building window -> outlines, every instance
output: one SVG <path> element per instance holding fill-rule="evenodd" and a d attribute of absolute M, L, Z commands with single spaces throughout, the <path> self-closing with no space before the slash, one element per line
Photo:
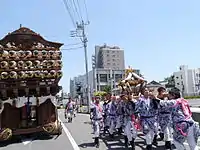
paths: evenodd
<path fill-rule="evenodd" d="M 115 57 L 115 55 L 112 55 L 112 57 Z"/>
<path fill-rule="evenodd" d="M 180 85 L 178 82 L 177 85 Z"/>
<path fill-rule="evenodd" d="M 115 80 L 117 81 L 121 80 L 123 75 L 121 74 L 115 74 Z"/>
<path fill-rule="evenodd" d="M 108 57 L 111 55 L 107 54 L 107 58 Z"/>
<path fill-rule="evenodd" d="M 100 85 L 100 91 L 104 91 L 105 87 L 104 85 Z"/>
<path fill-rule="evenodd" d="M 176 79 L 179 79 L 179 77 L 176 77 Z"/>
<path fill-rule="evenodd" d="M 107 80 L 107 74 L 100 74 L 100 82 L 107 82 L 108 78 Z"/>
<path fill-rule="evenodd" d="M 181 74 L 181 79 L 183 79 L 183 76 Z"/>

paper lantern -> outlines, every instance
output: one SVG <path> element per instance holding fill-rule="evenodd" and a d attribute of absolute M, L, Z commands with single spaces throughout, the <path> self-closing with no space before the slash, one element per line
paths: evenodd
<path fill-rule="evenodd" d="M 25 66 L 28 67 L 32 67 L 32 62 L 30 61 L 26 61 Z"/>
<path fill-rule="evenodd" d="M 1 75 L 1 79 L 8 79 L 9 76 L 7 72 L 2 72 Z"/>
<path fill-rule="evenodd" d="M 62 54 L 61 51 L 56 51 L 56 55 L 57 59 L 61 59 L 62 58 Z"/>
<path fill-rule="evenodd" d="M 55 66 L 58 67 L 62 67 L 62 61 L 60 60 L 56 60 L 55 62 Z"/>
<path fill-rule="evenodd" d="M 36 78 L 42 78 L 42 73 L 39 71 L 35 71 L 35 73 L 34 74 Z"/>
<path fill-rule="evenodd" d="M 62 76 L 63 75 L 61 70 L 59 70 L 58 72 L 57 70 L 56 76 L 57 78 L 61 78 Z"/>
<path fill-rule="evenodd" d="M 46 58 L 47 56 L 47 51 L 46 50 L 42 50 L 42 52 L 41 53 L 43 58 Z"/>
<path fill-rule="evenodd" d="M 20 68 L 24 68 L 25 66 L 25 65 L 24 61 L 19 61 L 18 64 L 19 69 Z"/>
<path fill-rule="evenodd" d="M 11 71 L 9 75 L 10 78 L 13 79 L 17 79 L 17 73 L 15 71 Z"/>
<path fill-rule="evenodd" d="M 38 60 L 36 60 L 34 64 L 35 68 L 40 68 L 41 62 Z"/>
<path fill-rule="evenodd" d="M 52 58 L 55 52 L 53 51 L 49 51 L 50 58 L 51 56 Z"/>
<path fill-rule="evenodd" d="M 45 68 L 47 68 L 48 63 L 47 60 L 44 60 L 42 63 L 42 67 Z"/>
<path fill-rule="evenodd" d="M 26 75 L 24 71 L 20 71 L 18 74 L 18 78 L 22 78 L 20 79 L 26 78 Z"/>
<path fill-rule="evenodd" d="M 47 70 L 46 70 L 43 72 L 44 78 L 49 78 L 49 74 Z"/>
<path fill-rule="evenodd" d="M 20 58 L 26 57 L 25 56 L 25 52 L 21 50 L 17 52 L 17 56 Z"/>
<path fill-rule="evenodd" d="M 12 58 L 17 57 L 17 53 L 14 51 L 9 51 L 9 57 Z"/>
<path fill-rule="evenodd" d="M 38 50 L 34 50 L 33 52 L 33 56 L 36 57 L 38 57 L 39 53 L 39 51 Z"/>
<path fill-rule="evenodd" d="M 2 61 L 0 64 L 1 68 L 3 69 L 8 68 L 8 62 L 6 61 Z"/>
<path fill-rule="evenodd" d="M 30 58 L 32 56 L 32 52 L 30 51 L 25 51 L 25 56 L 26 58 Z"/>
<path fill-rule="evenodd" d="M 51 70 L 49 73 L 50 78 L 51 77 L 55 77 L 56 75 L 56 71 L 55 70 Z"/>
<path fill-rule="evenodd" d="M 4 58 L 9 58 L 9 52 L 7 51 L 3 51 L 2 56 Z"/>
<path fill-rule="evenodd" d="M 32 78 L 34 76 L 34 72 L 32 71 L 27 71 L 26 74 L 27 78 Z"/>
<path fill-rule="evenodd" d="M 10 61 L 9 64 L 10 69 L 11 68 L 15 68 L 17 65 L 16 61 Z"/>

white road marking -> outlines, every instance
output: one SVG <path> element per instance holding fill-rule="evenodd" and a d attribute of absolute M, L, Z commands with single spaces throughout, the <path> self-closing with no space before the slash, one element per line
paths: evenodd
<path fill-rule="evenodd" d="M 21 140 L 24 145 L 26 145 L 32 142 L 33 139 L 25 139 Z"/>
<path fill-rule="evenodd" d="M 69 131 L 61 120 L 62 119 L 58 118 L 61 123 L 62 126 L 64 131 L 66 134 L 68 138 L 71 143 L 73 148 L 75 149 L 73 150 L 80 150 L 80 149 L 72 136 Z"/>

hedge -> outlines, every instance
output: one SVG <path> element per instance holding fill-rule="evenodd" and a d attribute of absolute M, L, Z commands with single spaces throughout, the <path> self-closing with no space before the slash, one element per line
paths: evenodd
<path fill-rule="evenodd" d="M 196 96 L 186 96 L 183 98 L 188 99 L 200 99 L 200 95 Z"/>

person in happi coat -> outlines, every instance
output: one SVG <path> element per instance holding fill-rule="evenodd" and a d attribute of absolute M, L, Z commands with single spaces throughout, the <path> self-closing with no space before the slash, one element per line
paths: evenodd
<path fill-rule="evenodd" d="M 123 125 L 123 101 L 120 96 L 117 96 L 116 99 L 117 104 L 117 108 L 116 112 L 117 112 L 116 124 L 116 128 L 118 131 L 119 136 L 123 131 L 122 129 Z"/>
<path fill-rule="evenodd" d="M 167 97 L 171 100 L 160 100 L 159 102 L 162 107 L 167 109 L 171 110 L 171 114 L 173 130 L 173 142 L 177 150 L 185 150 L 184 143 L 186 139 L 188 143 L 191 150 L 198 150 L 197 142 L 198 138 L 200 135 L 200 131 L 198 123 L 193 120 L 191 111 L 189 106 L 188 101 L 182 98 L 181 97 L 180 91 L 178 89 L 174 88 L 169 91 L 169 96 Z"/>
<path fill-rule="evenodd" d="M 71 122 L 72 122 L 72 118 L 74 117 L 72 117 L 74 113 L 74 104 L 70 96 L 68 103 L 66 104 L 65 111 L 65 118 L 67 119 L 68 117 L 68 121 Z"/>
<path fill-rule="evenodd" d="M 109 116 L 109 104 L 111 100 L 111 93 L 107 93 L 107 94 L 104 100 L 103 107 L 103 113 L 104 127 L 104 135 L 106 132 L 109 128 L 110 123 Z"/>
<path fill-rule="evenodd" d="M 149 88 L 144 87 L 141 92 L 142 95 L 140 97 L 137 101 L 136 106 L 136 110 L 139 114 L 142 128 L 143 133 L 145 136 L 146 144 L 147 144 L 146 148 L 147 150 L 151 150 L 152 149 L 152 145 L 155 134 L 156 133 L 157 133 L 158 128 L 158 124 L 156 115 L 158 110 L 158 106 L 157 102 L 150 97 L 150 93 L 148 89 Z"/>
<path fill-rule="evenodd" d="M 90 103 L 90 118 L 92 122 L 92 116 L 95 105 L 95 99 L 92 99 Z M 95 98 L 97 98 L 96 96 Z"/>
<path fill-rule="evenodd" d="M 165 139 L 165 148 L 168 149 L 172 149 L 171 143 L 172 139 L 172 135 L 171 122 L 172 124 L 171 119 L 171 111 L 167 108 L 159 105 L 159 113 L 158 117 L 159 125 L 161 130 L 160 133 L 161 140 Z M 167 99 L 166 89 L 164 87 L 160 87 L 157 89 L 158 93 L 157 98 L 158 98 L 162 100 L 163 100 Z"/>
<path fill-rule="evenodd" d="M 116 97 L 114 96 L 112 96 L 111 101 L 109 104 L 108 110 L 110 123 L 109 128 L 109 134 L 112 139 L 114 136 L 114 132 L 116 125 L 117 111 Z"/>
<path fill-rule="evenodd" d="M 122 95 L 122 99 L 123 99 L 125 103 L 124 106 L 124 124 L 125 128 L 124 129 L 124 133 L 125 147 L 128 147 L 129 143 L 131 144 L 132 150 L 135 150 L 135 139 L 137 136 L 137 131 L 135 127 L 133 122 L 132 121 L 132 115 L 136 114 L 135 113 L 135 101 L 133 99 L 131 94 L 126 95 Z"/>
<path fill-rule="evenodd" d="M 97 148 L 99 147 L 99 142 L 100 130 L 102 126 L 102 119 L 103 119 L 102 115 L 102 111 L 103 111 L 99 103 L 100 101 L 100 99 L 98 98 L 96 98 L 94 108 L 92 114 L 93 112 L 92 116 L 94 133 L 95 138 L 93 139 L 95 139 L 94 143 Z"/>

